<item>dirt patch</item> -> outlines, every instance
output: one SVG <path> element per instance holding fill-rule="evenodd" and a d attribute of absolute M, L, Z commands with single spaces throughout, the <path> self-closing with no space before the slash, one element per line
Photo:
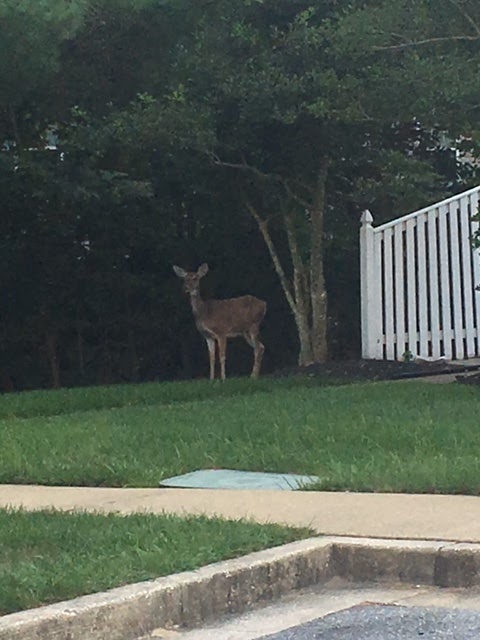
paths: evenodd
<path fill-rule="evenodd" d="M 300 375 L 305 375 L 315 377 L 329 378 L 337 380 L 373 380 L 395 380 L 405 378 L 435 375 L 442 373 L 461 373 L 465 371 L 464 366 L 448 364 L 442 361 L 436 362 L 425 362 L 421 361 L 409 362 L 370 360 L 350 360 L 346 361 L 334 361 L 322 364 L 318 363 L 303 367 L 296 367 L 281 370 L 272 375 L 276 377 L 282 377 Z M 480 372 L 478 376 L 480 385 Z"/>

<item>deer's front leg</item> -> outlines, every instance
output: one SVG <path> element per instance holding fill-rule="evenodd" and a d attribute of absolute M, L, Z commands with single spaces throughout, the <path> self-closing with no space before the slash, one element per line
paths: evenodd
<path fill-rule="evenodd" d="M 221 376 L 222 380 L 226 380 L 226 353 L 227 339 L 224 337 L 218 338 L 219 354 L 221 370 Z"/>
<path fill-rule="evenodd" d="M 210 368 L 210 380 L 213 380 L 215 377 L 215 369 L 216 347 L 216 341 L 211 338 L 206 338 L 206 340 L 209 352 Z"/>

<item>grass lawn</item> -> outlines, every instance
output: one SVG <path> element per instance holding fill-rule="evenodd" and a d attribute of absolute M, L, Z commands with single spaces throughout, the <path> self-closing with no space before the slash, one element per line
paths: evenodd
<path fill-rule="evenodd" d="M 53 390 L 44 390 L 0 395 L 0 419 L 19 418 L 59 415 L 81 411 L 185 402 L 191 402 L 247 395 L 254 393 L 264 393 L 301 387 L 313 388 L 325 385 L 331 386 L 340 383 L 327 378 L 297 376 L 277 379 L 265 377 L 254 381 L 249 378 L 230 379 L 223 383 L 218 380 L 213 382 L 206 380 L 103 386 Z"/>
<path fill-rule="evenodd" d="M 212 563 L 307 537 L 312 534 L 308 530 L 281 527 L 276 525 L 259 525 L 243 521 L 231 522 L 200 517 L 183 519 L 171 516 L 135 515 L 123 517 L 116 515 L 68 514 L 49 512 L 30 513 L 0 510 L 0 531 L 1 549 L 0 572 L 0 615 L 59 601 L 124 585 L 196 568 Z"/>
<path fill-rule="evenodd" d="M 320 489 L 336 490 L 463 493 L 480 494 L 480 395 L 477 389 L 462 385 L 436 385 L 418 382 L 362 384 L 335 387 L 301 386 L 300 382 L 266 380 L 258 385 L 250 380 L 233 380 L 224 385 L 202 382 L 101 389 L 60 392 L 40 392 L 0 397 L 0 482 L 66 485 L 157 486 L 162 478 L 201 468 L 226 468 L 314 474 L 322 478 Z M 103 392 L 106 406 L 123 405 L 113 409 L 80 410 L 101 404 Z M 23 413 L 33 417 L 17 418 Z"/>

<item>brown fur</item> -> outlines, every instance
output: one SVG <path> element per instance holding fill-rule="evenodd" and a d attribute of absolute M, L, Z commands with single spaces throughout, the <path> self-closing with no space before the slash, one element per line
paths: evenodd
<path fill-rule="evenodd" d="M 260 326 L 266 313 L 267 307 L 266 302 L 250 295 L 224 300 L 202 300 L 200 293 L 200 280 L 208 271 L 208 266 L 204 264 L 195 272 L 188 272 L 174 265 L 175 274 L 184 280 L 185 288 L 190 297 L 192 309 L 198 330 L 206 339 L 210 357 L 210 378 L 214 380 L 215 374 L 216 344 L 218 348 L 221 370 L 221 378 L 225 380 L 226 350 L 226 342 L 228 338 L 242 336 L 254 350 L 254 363 L 251 377 L 259 377 L 264 350 L 264 346 L 259 337 Z"/>

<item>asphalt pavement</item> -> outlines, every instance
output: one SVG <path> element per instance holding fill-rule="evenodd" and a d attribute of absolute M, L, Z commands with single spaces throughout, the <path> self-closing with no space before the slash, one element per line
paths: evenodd
<path fill-rule="evenodd" d="M 430 640 L 478 640 L 480 636 L 480 612 L 452 609 L 445 609 L 368 605 L 354 607 L 272 635 L 262 636 L 260 640 Z"/>
<path fill-rule="evenodd" d="M 256 608 L 238 616 L 229 617 L 197 630 L 176 629 L 171 636 L 167 630 L 159 630 L 144 640 L 163 638 L 181 640 L 480 640 L 480 589 L 462 589 L 438 588 L 400 584 L 394 585 L 374 583 L 354 584 L 334 577 L 329 583 L 290 594 L 264 607 Z"/>

